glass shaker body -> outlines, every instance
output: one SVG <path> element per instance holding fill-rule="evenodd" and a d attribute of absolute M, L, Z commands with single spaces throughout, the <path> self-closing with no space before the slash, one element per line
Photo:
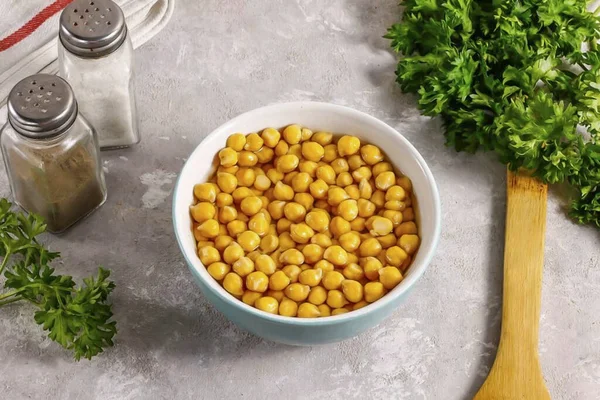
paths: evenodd
<path fill-rule="evenodd" d="M 74 115 L 63 126 L 57 134 L 49 136 L 42 131 L 28 132 L 14 120 L 19 116 L 11 118 L 11 112 L 15 112 L 15 106 L 11 107 L 12 91 L 9 100 L 9 120 L 2 129 L 0 139 L 4 162 L 15 202 L 25 210 L 43 217 L 50 232 L 60 233 L 102 205 L 108 196 L 100 158 L 100 151 L 94 130 L 78 112 L 75 102 Z M 44 89 L 38 90 L 41 81 L 51 79 L 58 81 L 58 77 L 47 75 L 37 75 L 26 79 L 36 83 L 35 91 L 31 94 L 30 107 L 39 102 L 36 108 L 44 107 L 44 102 L 56 94 L 51 90 Z M 45 92 L 41 98 L 37 99 L 38 92 Z M 28 90 L 21 90 L 23 95 L 27 94 Z M 56 90 L 55 86 L 45 85 Z M 63 98 L 62 94 L 54 98 Z M 61 113 L 66 116 L 66 109 Z"/>
<path fill-rule="evenodd" d="M 68 81 L 72 88 L 78 101 L 80 111 L 96 130 L 100 147 L 104 149 L 127 147 L 140 142 L 135 95 L 134 52 L 130 36 L 127 30 L 122 12 L 116 4 L 109 0 L 100 0 L 95 2 L 96 12 L 89 6 L 89 2 L 76 0 L 63 10 L 58 45 L 58 55 L 60 75 Z M 78 21 L 85 21 L 85 27 Z M 102 34 L 108 38 L 102 41 Z M 88 30 L 95 29 L 94 33 Z"/>

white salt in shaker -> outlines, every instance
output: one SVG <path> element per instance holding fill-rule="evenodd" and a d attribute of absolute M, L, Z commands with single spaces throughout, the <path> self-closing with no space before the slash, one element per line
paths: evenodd
<path fill-rule="evenodd" d="M 78 101 L 81 112 L 96 129 L 101 149 L 127 147 L 140 142 L 137 118 L 134 88 L 133 49 L 123 13 L 117 4 L 110 0 L 75 0 L 64 9 L 60 18 L 59 43 L 58 48 L 60 73 L 70 84 Z"/>

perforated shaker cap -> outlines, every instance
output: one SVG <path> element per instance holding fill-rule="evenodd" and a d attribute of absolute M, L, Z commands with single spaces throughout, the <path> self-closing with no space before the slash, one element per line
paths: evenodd
<path fill-rule="evenodd" d="M 46 139 L 54 137 L 62 133 L 72 125 L 77 116 L 77 104 L 72 89 L 66 81 L 58 76 L 46 74 L 37 74 L 24 79 L 17 83 L 10 93 L 7 101 L 8 115 L 8 120 L 13 128 L 23 136 L 33 139 Z"/>
<path fill-rule="evenodd" d="M 64 47 L 70 52 L 82 57 L 93 58 L 104 56 L 111 53 L 121 46 L 127 35 L 127 29 L 123 12 L 117 4 L 110 0 L 75 0 L 65 7 L 60 17 L 59 37 Z"/>

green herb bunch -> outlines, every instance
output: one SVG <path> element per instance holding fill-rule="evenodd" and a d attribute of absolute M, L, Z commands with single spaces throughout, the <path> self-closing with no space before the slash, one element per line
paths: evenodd
<path fill-rule="evenodd" d="M 444 124 L 447 144 L 459 151 L 475 152 L 480 149 L 495 152 L 511 169 L 526 168 L 546 183 L 569 182 L 577 191 L 570 213 L 579 223 L 593 223 L 600 227 L 600 50 L 597 45 L 600 35 L 600 18 L 586 9 L 586 0 L 405 0 L 402 21 L 392 26 L 385 37 L 391 39 L 393 50 L 402 53 L 396 72 L 397 80 L 403 91 L 417 93 L 419 109 L 427 116 L 440 116 Z"/>
<path fill-rule="evenodd" d="M 71 276 L 59 275 L 50 266 L 51 261 L 59 257 L 59 253 L 49 251 L 37 240 L 37 236 L 45 232 L 46 226 L 41 217 L 32 214 L 28 215 L 11 211 L 12 204 L 2 197 L 0 201 L 0 276 L 3 274 L 6 279 L 4 283 L 5 292 L 0 292 L 0 307 L 19 301 L 26 301 L 39 308 L 35 313 L 35 321 L 49 332 L 48 337 L 66 348 L 73 351 L 76 361 L 83 357 L 89 359 L 102 352 L 105 347 L 113 345 L 112 339 L 116 333 L 116 323 L 111 320 L 113 313 L 107 301 L 109 295 L 115 287 L 114 283 L 107 280 L 110 274 L 107 270 L 100 268 L 97 277 L 84 278 L 84 285 L 77 288 Z"/>

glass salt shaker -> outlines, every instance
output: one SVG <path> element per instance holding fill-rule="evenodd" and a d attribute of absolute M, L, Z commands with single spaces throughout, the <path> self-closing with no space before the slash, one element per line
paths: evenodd
<path fill-rule="evenodd" d="M 134 88 L 133 49 L 123 13 L 117 4 L 110 0 L 75 0 L 65 7 L 60 17 L 58 56 L 60 73 L 72 86 L 82 114 L 87 118 L 97 131 L 100 148 L 105 149 L 127 147 L 140 142 Z"/>
<path fill-rule="evenodd" d="M 21 80 L 10 92 L 7 103 L 8 121 L 1 130 L 0 143 L 7 173 L 15 202 L 28 212 L 36 213 L 44 218 L 49 232 L 60 233 L 102 205 L 106 201 L 107 193 L 100 157 L 100 152 L 95 132 L 89 124 L 78 112 L 78 106 L 72 90 L 66 81 L 54 75 L 38 74 Z"/>

